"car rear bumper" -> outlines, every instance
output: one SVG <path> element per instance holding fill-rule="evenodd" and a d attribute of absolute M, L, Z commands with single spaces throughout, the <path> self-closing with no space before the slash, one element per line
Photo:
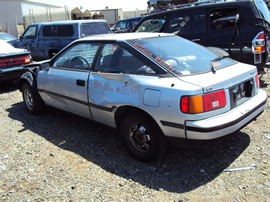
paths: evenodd
<path fill-rule="evenodd" d="M 233 133 L 239 130 L 245 126 L 262 113 L 265 107 L 267 99 L 267 95 L 265 91 L 260 89 L 257 95 L 245 103 L 238 107 L 226 113 L 219 116 L 197 121 L 192 121 L 190 120 L 186 121 L 185 126 L 186 135 L 187 139 L 196 140 L 210 140 L 222 137 L 229 134 Z"/>
<path fill-rule="evenodd" d="M 19 79 L 23 71 L 24 67 L 12 67 L 8 68 L 0 69 L 0 82 L 5 82 L 13 80 L 15 80 Z"/>

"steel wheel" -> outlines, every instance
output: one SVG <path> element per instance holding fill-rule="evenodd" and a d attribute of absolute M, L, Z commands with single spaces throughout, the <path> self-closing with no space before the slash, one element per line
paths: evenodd
<path fill-rule="evenodd" d="M 33 104 L 34 106 L 33 102 L 34 104 L 32 93 L 29 89 L 26 88 L 26 90 L 25 88 L 23 94 L 24 98 L 26 107 L 30 110 L 33 110 Z"/>
<path fill-rule="evenodd" d="M 43 101 L 35 88 L 36 87 L 31 86 L 28 82 L 25 82 L 22 87 L 22 94 L 24 102 L 25 107 L 27 111 L 31 114 L 38 114 L 44 110 L 45 105 Z"/>
<path fill-rule="evenodd" d="M 153 160 L 157 158 L 162 155 L 165 151 L 167 146 L 167 141 L 158 126 L 150 116 L 140 113 L 134 114 L 136 113 L 128 113 L 123 119 L 120 126 L 120 130 L 123 143 L 128 152 L 136 159 L 141 161 L 148 162 Z"/>
<path fill-rule="evenodd" d="M 145 126 L 141 125 L 138 122 L 130 127 L 129 136 L 131 142 L 134 147 L 135 148 L 139 151 L 141 152 L 145 152 L 149 150 L 151 145 L 151 138 Z"/>

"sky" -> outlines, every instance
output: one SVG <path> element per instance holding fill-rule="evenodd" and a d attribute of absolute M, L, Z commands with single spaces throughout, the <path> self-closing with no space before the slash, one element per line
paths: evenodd
<path fill-rule="evenodd" d="M 121 8 L 125 11 L 134 11 L 138 9 L 139 10 L 146 10 L 147 8 L 147 1 L 149 0 L 30 0 L 33 1 L 55 5 L 63 6 L 65 5 L 69 7 L 69 8 L 73 8 L 82 6 L 82 10 L 87 10 L 85 9 L 92 10 L 96 10 L 103 9 L 107 6 L 112 9 L 115 8 Z"/>

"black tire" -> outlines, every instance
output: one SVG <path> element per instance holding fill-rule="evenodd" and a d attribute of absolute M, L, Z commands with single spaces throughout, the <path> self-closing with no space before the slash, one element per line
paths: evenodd
<path fill-rule="evenodd" d="M 152 161 L 158 158 L 166 151 L 167 145 L 167 141 L 156 123 L 149 117 L 145 115 L 137 113 L 130 113 L 125 116 L 122 121 L 120 127 L 120 131 L 122 140 L 125 147 L 130 154 L 132 156 L 139 161 L 148 162 Z"/>
<path fill-rule="evenodd" d="M 34 115 L 39 114 L 44 110 L 45 106 L 45 105 L 40 96 L 35 88 L 31 86 L 28 82 L 25 82 L 22 87 L 22 93 L 24 104 L 24 105 L 26 109 L 29 113 Z"/>

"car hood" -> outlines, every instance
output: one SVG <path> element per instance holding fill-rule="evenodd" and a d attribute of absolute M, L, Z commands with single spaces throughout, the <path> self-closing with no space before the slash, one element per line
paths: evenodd
<path fill-rule="evenodd" d="M 222 89 L 226 89 L 239 83 L 247 80 L 254 76 L 257 72 L 257 71 L 256 67 L 251 65 L 241 63 L 237 63 L 235 64 L 225 68 L 219 69 L 214 73 L 213 72 L 209 72 L 207 73 L 188 76 L 180 77 L 179 76 L 180 80 L 199 86 L 203 88 L 203 92 L 206 93 L 216 91 Z"/>

